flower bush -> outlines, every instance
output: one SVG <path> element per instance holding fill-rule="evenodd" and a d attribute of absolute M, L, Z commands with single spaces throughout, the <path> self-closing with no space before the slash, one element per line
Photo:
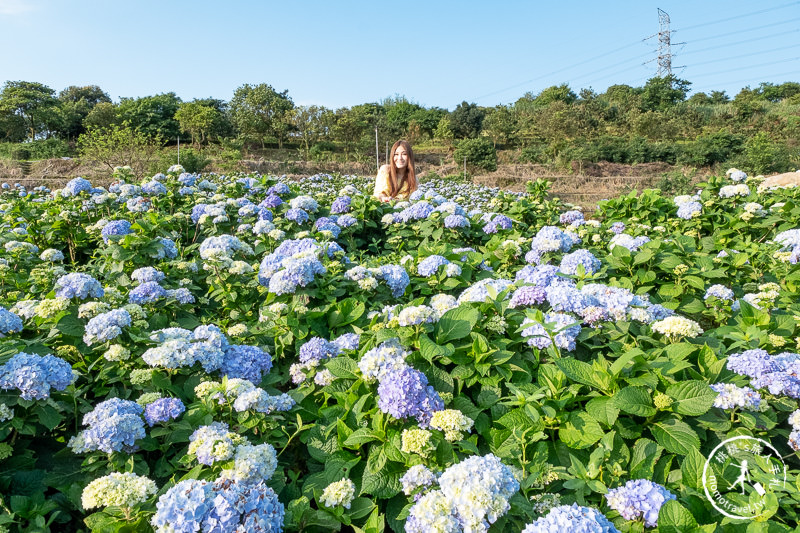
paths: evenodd
<path fill-rule="evenodd" d="M 0 193 L 0 509 L 0 527 L 26 531 L 549 531 L 740 531 L 742 526 L 719 513 L 703 493 L 703 463 L 715 447 L 731 436 L 747 435 L 767 441 L 781 453 L 789 481 L 800 475 L 800 302 L 800 193 L 794 189 L 763 190 L 741 170 L 711 179 L 693 194 L 669 199 L 654 189 L 603 201 L 593 214 L 547 197 L 547 182 L 530 183 L 526 193 L 511 193 L 452 181 L 428 180 L 406 201 L 381 203 L 371 197 L 369 177 L 316 175 L 298 182 L 262 175 L 194 175 L 177 167 L 140 181 L 119 170 L 107 188 L 76 179 L 60 191 L 6 187 Z M 798 489 L 793 481 L 778 487 L 754 473 L 765 499 L 753 531 L 789 531 L 797 520 Z"/>

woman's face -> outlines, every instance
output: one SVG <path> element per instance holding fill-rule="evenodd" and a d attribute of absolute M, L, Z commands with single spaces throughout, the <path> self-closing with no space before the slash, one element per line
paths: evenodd
<path fill-rule="evenodd" d="M 395 152 L 393 158 L 394 165 L 398 169 L 406 169 L 408 162 L 408 154 L 406 150 L 403 146 L 399 146 Z"/>

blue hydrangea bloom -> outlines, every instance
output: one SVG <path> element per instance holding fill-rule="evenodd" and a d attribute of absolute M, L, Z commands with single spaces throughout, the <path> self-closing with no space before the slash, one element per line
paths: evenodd
<path fill-rule="evenodd" d="M 353 351 L 358 349 L 360 339 L 360 335 L 355 333 L 346 333 L 333 340 L 333 344 L 337 346 L 340 350 L 345 351 Z"/>
<path fill-rule="evenodd" d="M 404 209 L 399 213 L 397 215 L 398 220 L 402 222 L 409 222 L 415 220 L 419 220 L 427 218 L 434 210 L 434 207 L 426 201 L 419 201 Z"/>
<path fill-rule="evenodd" d="M 545 289 L 535 286 L 526 285 L 517 289 L 512 295 L 509 304 L 509 308 L 516 308 L 516 307 L 537 305 L 543 303 L 546 298 L 546 294 Z"/>
<path fill-rule="evenodd" d="M 101 298 L 104 294 L 104 290 L 98 281 L 91 276 L 81 273 L 71 273 L 66 275 L 59 277 L 55 285 L 55 293 L 56 297 L 69 299 L 76 298 L 83 300 L 90 298 Z"/>
<path fill-rule="evenodd" d="M 165 274 L 151 266 L 135 269 L 131 275 L 132 279 L 140 283 L 151 282 L 161 282 L 166 278 Z"/>
<path fill-rule="evenodd" d="M 353 216 L 349 214 L 345 214 L 340 216 L 336 219 L 336 223 L 339 227 L 343 228 L 347 228 L 352 226 L 357 223 L 357 219 Z"/>
<path fill-rule="evenodd" d="M 153 181 L 147 182 L 142 185 L 142 191 L 149 195 L 162 195 L 167 193 L 167 188 L 163 184 L 158 181 L 154 179 Z"/>
<path fill-rule="evenodd" d="M 678 218 L 689 220 L 700 214 L 702 211 L 702 203 L 695 201 L 691 201 L 681 204 L 679 207 L 677 213 Z"/>
<path fill-rule="evenodd" d="M 440 255 L 431 255 L 420 261 L 417 267 L 417 271 L 418 275 L 427 278 L 437 273 L 439 267 L 451 263 L 447 259 Z"/>
<path fill-rule="evenodd" d="M 267 195 L 280 195 L 289 194 L 291 191 L 288 185 L 282 182 L 278 182 L 267 190 Z"/>
<path fill-rule="evenodd" d="M 290 208 L 285 214 L 285 218 L 298 224 L 302 224 L 308 221 L 309 217 L 308 213 L 304 210 L 300 208 Z"/>
<path fill-rule="evenodd" d="M 325 231 L 330 231 L 333 235 L 334 239 L 338 237 L 341 231 L 341 227 L 328 217 L 322 217 L 317 219 L 314 225 L 315 230 L 320 232 Z"/>
<path fill-rule="evenodd" d="M 493 217 L 483 228 L 484 233 L 488 234 L 492 234 L 497 233 L 498 229 L 511 229 L 512 225 L 512 220 L 508 217 L 504 215 L 498 214 Z"/>
<path fill-rule="evenodd" d="M 194 479 L 187 479 L 178 483 L 161 496 L 156 505 L 157 511 L 151 520 L 152 525 L 157 533 L 195 533 L 201 530 L 204 518 L 210 511 L 213 505 L 212 494 L 212 482 Z"/>
<path fill-rule="evenodd" d="M 586 275 L 594 274 L 602 265 L 601 261 L 594 256 L 591 252 L 585 249 L 580 249 L 563 256 L 559 269 L 563 274 L 573 275 L 577 274 L 578 265 L 583 265 Z"/>
<path fill-rule="evenodd" d="M 65 186 L 62 191 L 62 195 L 66 197 L 72 196 L 76 196 L 82 192 L 90 192 L 92 189 L 92 185 L 90 181 L 84 178 L 80 177 L 76 177 L 68 182 Z"/>
<path fill-rule="evenodd" d="M 9 361 L 0 366 L 0 388 L 5 390 L 16 389 L 20 391 L 21 398 L 26 400 L 45 399 L 49 397 L 51 389 L 64 390 L 75 380 L 71 365 L 62 359 L 52 355 L 42 356 L 20 352 L 12 357 Z"/>
<path fill-rule="evenodd" d="M 144 412 L 144 416 L 147 424 L 151 427 L 157 423 L 164 422 L 178 418 L 185 410 L 185 406 L 181 400 L 176 398 L 160 398 L 146 405 Z"/>
<path fill-rule="evenodd" d="M 458 214 L 453 214 L 445 217 L 444 222 L 444 226 L 447 228 L 461 228 L 470 227 L 470 223 L 469 219 L 462 215 Z"/>
<path fill-rule="evenodd" d="M 561 214 L 559 218 L 559 222 L 563 224 L 572 224 L 576 222 L 580 222 L 584 221 L 584 216 L 582 212 L 577 210 L 571 210 L 565 212 Z"/>
<path fill-rule="evenodd" d="M 178 256 L 178 252 L 176 243 L 172 240 L 164 237 L 161 237 L 157 239 L 160 246 L 156 252 L 151 253 L 151 257 L 154 257 L 156 259 L 161 259 L 165 258 L 172 259 L 176 258 Z"/>
<path fill-rule="evenodd" d="M 282 199 L 278 196 L 273 194 L 269 194 L 258 206 L 265 209 L 270 209 L 278 207 L 284 203 Z"/>
<path fill-rule="evenodd" d="M 173 298 L 177 300 L 179 304 L 189 304 L 195 302 L 195 298 L 187 288 L 182 287 L 177 289 L 171 290 L 170 289 L 166 290 L 166 296 L 169 298 Z"/>
<path fill-rule="evenodd" d="M 521 531 L 524 533 L 619 533 L 618 529 L 599 510 L 574 504 L 570 506 L 564 505 L 551 509 L 547 515 L 539 518 Z"/>
<path fill-rule="evenodd" d="M 255 346 L 241 345 L 229 345 L 225 352 L 224 357 L 220 371 L 230 378 L 235 378 L 246 379 L 255 384 L 261 383 L 262 378 L 272 369 L 272 359 L 269 353 Z"/>
<path fill-rule="evenodd" d="M 131 317 L 128 311 L 124 309 L 116 309 L 105 313 L 101 313 L 87 322 L 83 339 L 87 345 L 91 345 L 95 343 L 109 341 L 120 335 L 123 327 L 131 326 Z"/>
<path fill-rule="evenodd" d="M 138 304 L 140 305 L 155 302 L 166 297 L 168 292 L 155 281 L 148 281 L 134 288 L 129 294 L 129 303 Z"/>
<path fill-rule="evenodd" d="M 101 236 L 106 244 L 113 240 L 117 240 L 120 238 L 132 233 L 131 227 L 131 223 L 126 220 L 112 220 L 105 224 L 101 232 Z"/>
<path fill-rule="evenodd" d="M 69 447 L 76 453 L 82 453 L 99 450 L 109 453 L 123 451 L 130 453 L 137 449 L 136 441 L 146 436 L 142 414 L 144 409 L 135 402 L 116 398 L 112 398 L 97 405 L 94 410 L 84 415 L 83 424 L 90 427 L 70 440 Z"/>
<path fill-rule="evenodd" d="M 382 279 L 389 287 L 392 293 L 393 297 L 398 298 L 404 294 L 406 289 L 410 282 L 410 279 L 406 270 L 402 266 L 393 264 L 388 264 L 380 266 L 376 276 L 378 279 Z"/>
<path fill-rule="evenodd" d="M 531 346 L 540 349 L 548 348 L 554 341 L 557 347 L 564 350 L 571 351 L 575 349 L 577 336 L 580 334 L 581 328 L 580 324 L 574 324 L 579 321 L 570 315 L 559 313 L 547 313 L 544 318 L 546 323 L 554 323 L 552 330 L 555 336 L 552 341 L 543 325 L 536 322 L 528 318 L 523 321 L 522 326 L 528 326 L 522 331 L 521 335 L 527 339 L 527 343 Z"/>
<path fill-rule="evenodd" d="M 15 314 L 0 306 L 0 337 L 1 337 L 10 333 L 14 333 L 22 331 L 23 327 L 23 323 L 21 318 Z"/>

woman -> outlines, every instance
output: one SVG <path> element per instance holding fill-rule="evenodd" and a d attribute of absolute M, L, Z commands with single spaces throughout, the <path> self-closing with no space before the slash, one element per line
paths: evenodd
<path fill-rule="evenodd" d="M 415 173 L 413 152 L 409 143 L 404 140 L 399 140 L 392 147 L 390 158 L 391 164 L 386 164 L 381 167 L 376 178 L 373 196 L 383 202 L 387 202 L 394 199 L 407 199 L 418 187 L 418 182 Z"/>

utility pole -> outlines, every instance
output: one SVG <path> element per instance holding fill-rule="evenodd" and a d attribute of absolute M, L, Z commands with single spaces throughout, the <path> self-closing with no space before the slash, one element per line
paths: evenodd
<path fill-rule="evenodd" d="M 378 139 L 378 128 L 376 124 L 375 129 L 375 133 L 376 153 L 376 171 L 380 170 L 379 156 Z"/>

